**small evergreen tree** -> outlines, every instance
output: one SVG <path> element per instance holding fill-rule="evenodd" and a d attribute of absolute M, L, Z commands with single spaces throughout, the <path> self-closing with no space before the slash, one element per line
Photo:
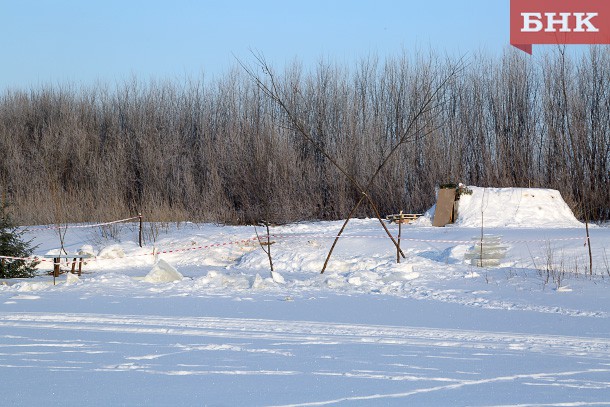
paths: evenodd
<path fill-rule="evenodd" d="M 21 257 L 30 257 L 37 246 L 33 247 L 30 246 L 31 242 L 22 240 L 22 236 L 26 231 L 19 231 L 17 227 L 13 224 L 8 211 L 8 204 L 2 203 L 0 206 L 0 256 Z M 0 278 L 30 278 L 36 276 L 36 266 L 39 262 L 33 261 L 5 259 L 0 258 Z"/>

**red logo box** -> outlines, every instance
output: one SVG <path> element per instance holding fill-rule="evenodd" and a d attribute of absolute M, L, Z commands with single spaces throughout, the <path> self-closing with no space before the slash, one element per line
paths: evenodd
<path fill-rule="evenodd" d="M 510 41 L 512 45 L 530 54 L 532 53 L 532 44 L 610 44 L 610 0 L 510 0 Z"/>

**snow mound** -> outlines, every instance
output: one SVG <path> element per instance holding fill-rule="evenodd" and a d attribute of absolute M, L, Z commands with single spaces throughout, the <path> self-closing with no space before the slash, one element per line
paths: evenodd
<path fill-rule="evenodd" d="M 151 283 L 169 282 L 178 281 L 183 279 L 183 275 L 177 271 L 174 267 L 162 259 L 159 259 L 152 270 L 144 277 L 143 281 Z"/>
<path fill-rule="evenodd" d="M 66 273 L 66 280 L 65 284 L 68 285 L 72 285 L 77 284 L 80 282 L 80 278 L 75 274 L 70 273 Z"/>
<path fill-rule="evenodd" d="M 578 227 L 583 226 L 576 218 L 557 190 L 530 188 L 485 188 L 468 186 L 473 191 L 471 195 L 462 195 L 458 203 L 458 214 L 454 225 L 466 227 L 481 227 L 482 218 L 485 227 L 546 227 L 557 228 Z"/>
<path fill-rule="evenodd" d="M 95 257 L 95 252 L 93 246 L 88 244 L 85 244 L 79 249 L 77 253 L 80 255 L 87 255 L 93 257 Z"/>
<path fill-rule="evenodd" d="M 285 282 L 285 280 L 281 274 L 275 271 L 272 271 L 271 273 L 271 277 L 274 282 L 280 284 L 284 284 Z"/>
<path fill-rule="evenodd" d="M 120 245 L 119 244 L 116 244 L 105 247 L 99 252 L 98 257 L 102 259 L 113 259 L 124 258 L 125 256 L 125 252 L 124 248 Z"/>

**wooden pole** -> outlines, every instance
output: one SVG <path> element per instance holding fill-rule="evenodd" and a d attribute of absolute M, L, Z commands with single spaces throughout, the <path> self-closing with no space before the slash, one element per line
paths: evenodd
<path fill-rule="evenodd" d="M 59 275 L 60 265 L 60 258 L 58 257 L 53 259 L 53 275 L 54 279 L 53 282 L 55 286 L 56 284 L 56 279 Z"/>
<path fill-rule="evenodd" d="M 265 225 L 266 229 L 267 237 L 267 241 L 265 242 L 262 240 L 258 233 L 256 225 L 254 225 L 255 235 L 256 233 L 257 240 L 262 250 L 267 254 L 270 266 L 271 279 L 273 276 L 274 269 L 273 266 L 271 251 L 271 245 L 275 242 L 271 242 L 270 237 L 269 223 L 263 219 L 260 223 Z"/>
<path fill-rule="evenodd" d="M 484 230 L 484 211 L 485 209 L 484 204 L 485 188 L 483 188 L 483 192 L 481 204 L 481 227 L 480 248 L 480 258 L 479 267 L 483 267 L 483 250 Z"/>
<path fill-rule="evenodd" d="M 592 251 L 590 242 L 589 227 L 588 216 L 585 217 L 586 223 L 585 221 L 586 228 L 587 242 L 589 258 L 589 273 L 591 277 L 592 275 Z"/>
<path fill-rule="evenodd" d="M 481 228 L 480 247 L 480 258 L 479 267 L 483 267 L 483 245 L 484 233 L 484 229 L 483 224 L 484 220 L 483 209 L 481 212 Z"/>
<path fill-rule="evenodd" d="M 398 226 L 397 251 L 397 263 L 400 263 L 400 251 L 401 251 L 400 247 L 401 237 L 402 221 L 402 217 L 403 211 L 401 210 L 399 215 Z"/>
<path fill-rule="evenodd" d="M 586 205 L 584 201 L 581 203 L 583 214 L 585 219 L 586 235 L 586 245 L 588 246 L 589 264 L 589 275 L 592 276 L 592 266 L 593 268 L 592 259 L 592 251 L 590 243 L 589 224 L 589 216 L 588 205 Z"/>
<path fill-rule="evenodd" d="M 139 220 L 139 247 L 141 248 L 143 244 L 143 218 L 141 213 L 138 214 Z"/>
<path fill-rule="evenodd" d="M 269 225 L 268 221 L 265 221 L 265 224 L 267 236 L 267 253 L 269 261 L 271 273 L 274 271 L 271 252 L 271 247 L 270 234 Z M 273 273 L 272 275 L 271 277 L 273 278 Z"/>

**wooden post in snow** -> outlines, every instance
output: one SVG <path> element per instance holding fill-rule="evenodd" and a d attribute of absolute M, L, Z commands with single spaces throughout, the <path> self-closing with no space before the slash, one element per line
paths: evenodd
<path fill-rule="evenodd" d="M 141 248 L 143 244 L 143 218 L 141 213 L 138 214 L 139 222 L 139 247 Z"/>
<path fill-rule="evenodd" d="M 403 211 L 401 210 L 399 216 L 398 226 L 399 230 L 398 229 L 397 248 L 397 263 L 400 263 L 400 254 L 401 248 L 400 250 L 401 235 L 402 221 L 402 217 Z"/>

